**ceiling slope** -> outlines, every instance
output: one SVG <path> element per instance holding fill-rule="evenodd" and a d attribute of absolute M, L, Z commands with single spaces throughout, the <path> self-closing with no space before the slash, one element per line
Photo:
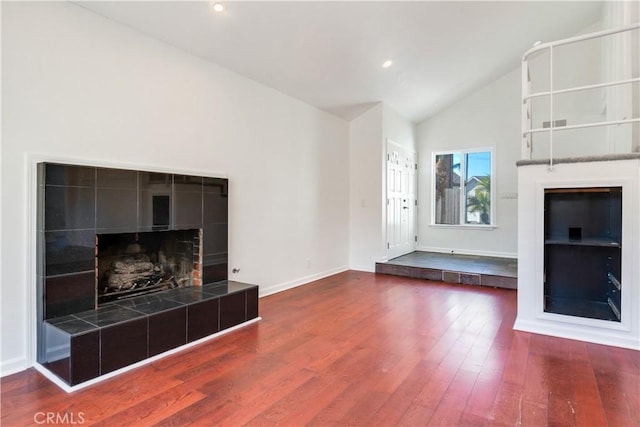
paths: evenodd
<path fill-rule="evenodd" d="M 227 2 L 227 10 L 220 14 L 212 14 L 209 2 L 150 1 L 89 1 L 76 4 L 324 110 L 348 120 L 354 118 L 375 102 L 385 102 L 411 121 L 419 122 L 508 71 L 518 66 L 522 55 L 537 40 L 550 41 L 571 36 L 599 19 L 601 2 L 585 1 L 514 1 L 510 2 L 460 1 L 440 2 L 350 1 L 310 2 Z M 385 70 L 381 65 L 387 59 L 393 60 L 393 65 Z"/>

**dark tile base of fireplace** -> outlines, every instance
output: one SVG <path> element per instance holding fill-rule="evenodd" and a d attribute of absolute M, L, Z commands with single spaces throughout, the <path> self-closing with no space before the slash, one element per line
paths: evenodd
<path fill-rule="evenodd" d="M 208 336 L 258 317 L 258 286 L 235 282 L 223 281 L 198 287 L 181 288 L 106 304 L 96 309 L 45 321 L 44 326 L 47 339 L 47 362 L 42 365 L 69 385 L 73 386 Z"/>

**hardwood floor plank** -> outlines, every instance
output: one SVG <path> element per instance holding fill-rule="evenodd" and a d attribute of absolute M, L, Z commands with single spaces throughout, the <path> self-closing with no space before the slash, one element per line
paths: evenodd
<path fill-rule="evenodd" d="M 539 426 L 554 425 L 548 422 L 548 410 L 547 406 L 523 400 L 521 403 L 520 412 L 520 425 L 525 426 Z M 593 424 L 594 427 L 598 424 Z"/>
<path fill-rule="evenodd" d="M 235 426 L 336 426 L 449 425 L 474 426 L 640 426 L 640 352 L 514 331 L 517 304 L 516 291 L 460 285 L 350 271 L 260 299 L 261 321 L 72 394 L 66 394 L 33 369 L 1 378 L 0 425 L 12 426 L 35 425 L 34 415 L 38 412 L 83 415 L 84 425 Z"/>
<path fill-rule="evenodd" d="M 229 416 L 221 421 L 222 424 L 236 425 L 243 425 L 250 424 L 251 420 L 267 410 L 284 396 L 288 395 L 314 376 L 313 372 L 305 369 L 292 371 L 286 369 L 282 369 L 264 378 L 264 380 L 255 383 L 241 393 L 233 396 L 234 400 L 243 406 L 243 410 Z"/>
<path fill-rule="evenodd" d="M 401 426 L 413 427 L 416 426 L 426 426 L 431 418 L 435 409 L 434 408 L 425 406 L 414 402 L 410 404 L 410 405 L 396 425 Z"/>
<path fill-rule="evenodd" d="M 385 426 L 397 424 L 404 414 L 421 391 L 437 367 L 436 364 L 422 360 L 417 363 L 407 374 L 401 383 L 393 392 L 380 408 L 376 411 L 369 423 L 370 425 Z"/>
<path fill-rule="evenodd" d="M 524 381 L 524 373 L 526 372 L 527 362 L 529 356 L 530 334 L 526 333 L 515 333 L 504 370 L 503 376 L 503 380 L 515 384 L 522 385 Z"/>
<path fill-rule="evenodd" d="M 317 405 L 316 399 L 320 397 L 321 393 L 328 391 L 327 388 L 334 385 L 328 383 L 318 376 L 313 376 L 306 381 L 254 417 L 246 424 L 253 425 L 278 425 L 284 422 L 288 423 L 294 413 L 298 412 L 297 409 L 311 407 Z M 301 422 L 302 415 L 298 415 L 298 423 Z M 343 386 L 346 387 L 346 382 Z"/>
<path fill-rule="evenodd" d="M 349 410 L 358 404 L 361 399 L 366 399 L 367 395 L 369 391 L 366 385 L 362 382 L 350 382 L 348 386 L 335 398 L 325 406 L 318 411 L 316 416 L 307 424 L 313 426 L 328 426 L 341 424 Z"/>
<path fill-rule="evenodd" d="M 469 396 L 474 386 L 478 376 L 476 372 L 471 372 L 460 369 L 454 378 L 440 401 L 429 422 L 429 425 L 440 426 L 457 425 L 460 419 Z"/>
<path fill-rule="evenodd" d="M 326 407 L 345 391 L 349 384 L 345 382 L 325 377 L 319 377 L 318 389 L 313 398 L 307 405 L 298 406 L 294 405 L 283 408 L 280 410 L 287 412 L 287 416 L 274 423 L 274 425 L 289 427 L 307 425 Z"/>
<path fill-rule="evenodd" d="M 193 405 L 207 396 L 191 389 L 183 384 L 156 395 L 153 399 L 147 399 L 125 410 L 117 412 L 94 424 L 96 426 L 108 427 L 117 425 L 122 427 L 129 426 L 137 427 L 142 426 L 149 426 L 163 421 L 180 411 Z"/>
<path fill-rule="evenodd" d="M 489 414 L 493 407 L 500 384 L 500 376 L 499 374 L 494 377 L 490 377 L 486 375 L 480 375 L 476 381 L 469 397 L 464 407 L 462 419 L 474 419 L 478 417 L 487 419 Z"/>
<path fill-rule="evenodd" d="M 490 425 L 522 425 L 522 385 L 507 381 L 502 381 L 497 391 L 491 411 L 489 413 Z"/>
<path fill-rule="evenodd" d="M 243 408 L 241 405 L 226 399 L 221 399 L 214 397 L 206 397 L 179 411 L 164 418 L 153 425 L 165 427 L 174 426 L 204 426 L 223 425 L 222 420 L 228 417 L 242 412 Z"/>

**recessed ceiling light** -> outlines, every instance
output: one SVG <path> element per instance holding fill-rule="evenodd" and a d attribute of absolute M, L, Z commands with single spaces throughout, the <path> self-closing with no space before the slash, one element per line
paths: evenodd
<path fill-rule="evenodd" d="M 382 65 L 383 68 L 389 68 L 393 63 L 393 61 L 391 60 L 386 60 Z"/>
<path fill-rule="evenodd" d="M 219 13 L 224 11 L 225 10 L 225 6 L 224 3 L 220 2 L 212 2 L 211 5 L 211 9 L 215 12 Z"/>

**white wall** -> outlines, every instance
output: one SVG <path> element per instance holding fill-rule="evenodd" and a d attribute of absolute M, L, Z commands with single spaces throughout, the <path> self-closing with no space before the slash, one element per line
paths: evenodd
<path fill-rule="evenodd" d="M 350 245 L 349 265 L 352 270 L 375 272 L 375 262 L 387 260 L 386 187 L 386 141 L 390 140 L 412 150 L 416 150 L 415 125 L 387 104 L 379 103 L 349 123 L 350 132 L 349 141 L 350 146 L 349 161 L 350 183 L 350 223 L 349 227 Z"/>
<path fill-rule="evenodd" d="M 33 348 L 28 339 L 32 310 L 30 298 L 34 282 L 28 262 L 35 249 L 29 239 L 30 198 L 29 167 L 33 156 L 117 166 L 226 175 L 230 178 L 230 267 L 242 269 L 232 279 L 259 284 L 263 294 L 294 286 L 347 268 L 349 260 L 348 123 L 301 102 L 68 3 L 2 3 L 2 177 L 1 342 L 0 367 L 3 375 L 27 367 Z"/>
<path fill-rule="evenodd" d="M 350 195 L 349 218 L 349 265 L 351 269 L 365 271 L 374 271 L 375 262 L 383 260 L 386 255 L 386 249 L 384 245 L 383 200 L 382 186 L 383 178 L 383 105 L 379 103 L 349 123 L 349 189 Z"/>
<path fill-rule="evenodd" d="M 416 126 L 411 122 L 387 104 L 383 104 L 383 135 L 385 140 L 388 139 L 400 145 L 413 151 L 417 151 Z"/>
<path fill-rule="evenodd" d="M 517 248 L 517 200 L 513 197 L 517 190 L 517 172 L 515 163 L 520 157 L 520 87 L 521 71 L 517 68 L 417 126 L 419 165 L 418 210 L 419 220 L 418 249 L 461 253 L 516 257 Z M 431 226 L 432 169 L 431 165 L 432 153 L 436 151 L 473 148 L 494 147 L 495 177 L 496 206 L 495 217 L 496 229 L 464 228 L 460 226 Z"/>
<path fill-rule="evenodd" d="M 602 74 L 605 81 L 623 80 L 640 77 L 640 29 L 611 36 L 602 39 L 602 52 L 604 60 L 602 64 Z M 617 120 L 640 117 L 640 83 L 634 83 L 606 88 L 604 98 L 607 104 L 606 115 L 606 120 Z M 603 28 L 607 29 L 629 25 L 640 22 L 640 3 L 633 1 L 625 2 L 605 2 L 602 7 L 602 14 Z M 640 152 L 640 123 L 634 123 L 624 125 L 610 126 L 606 128 L 608 144 L 617 152 Z"/>

